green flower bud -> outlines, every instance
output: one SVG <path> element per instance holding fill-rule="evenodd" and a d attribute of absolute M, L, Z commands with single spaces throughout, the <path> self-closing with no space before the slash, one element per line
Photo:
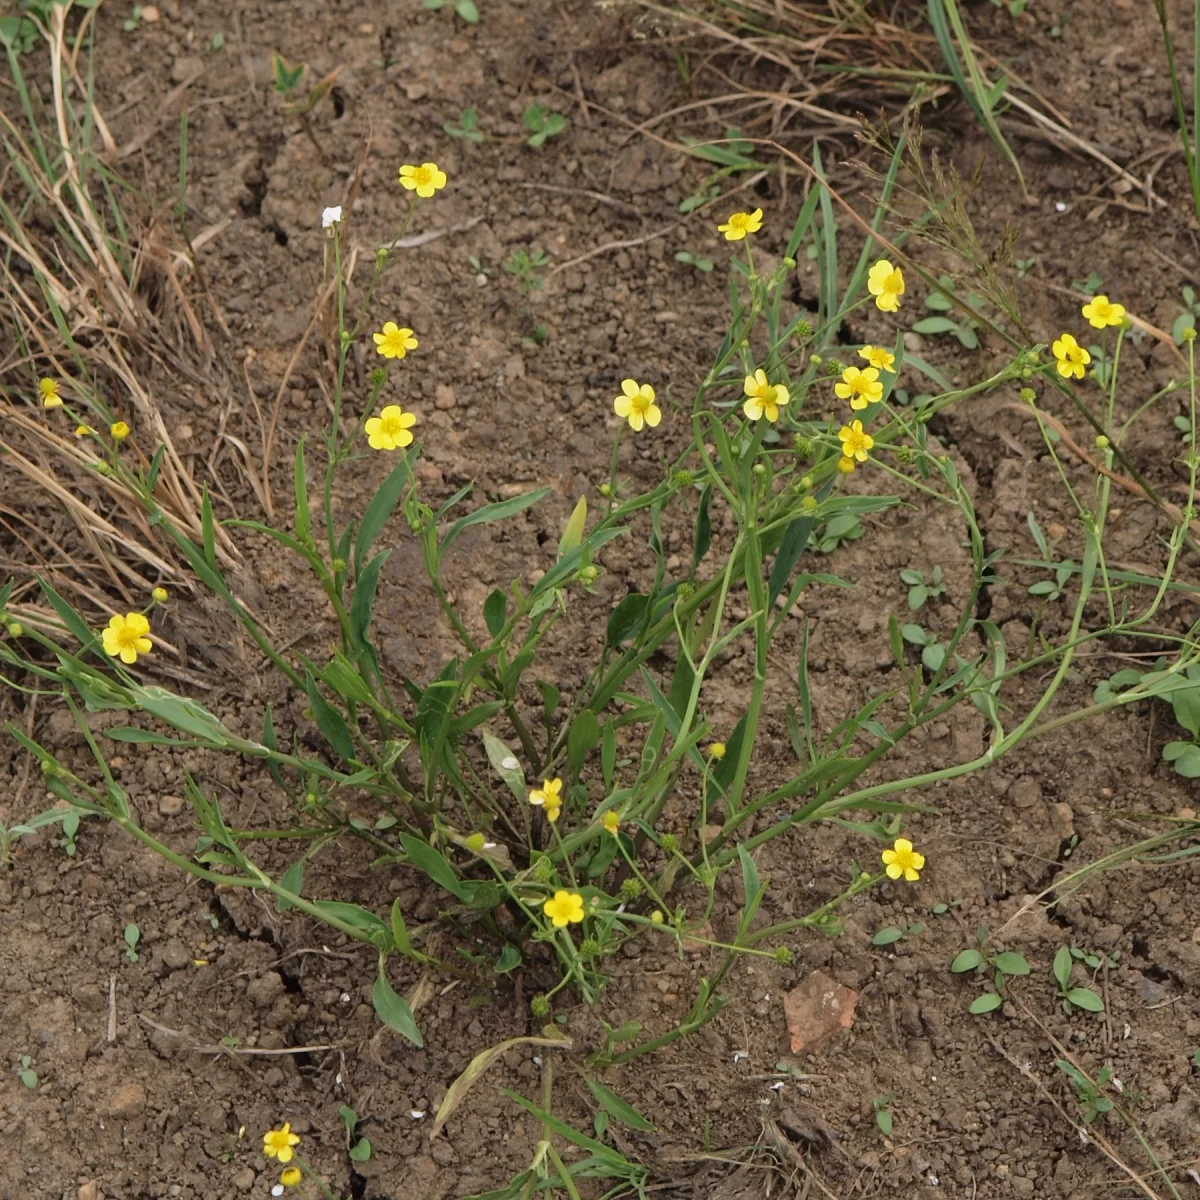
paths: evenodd
<path fill-rule="evenodd" d="M 910 446 L 901 446 L 896 451 L 896 455 L 899 462 L 903 464 L 909 464 L 913 463 L 917 460 L 918 454 L 915 448 Z"/>
<path fill-rule="evenodd" d="M 752 468 L 753 473 L 757 476 L 761 476 L 765 475 L 767 469 L 765 463 L 757 462 Z"/>
<path fill-rule="evenodd" d="M 14 621 L 6 624 L 6 629 L 9 635 L 14 638 L 18 638 L 22 636 L 24 632 L 23 627 L 19 622 Z"/>
<path fill-rule="evenodd" d="M 1021 377 L 1026 380 L 1032 378 L 1033 371 L 1031 367 L 1024 367 L 1021 373 Z"/>
<path fill-rule="evenodd" d="M 379 247 L 376 252 L 376 263 L 378 267 L 382 267 L 386 262 L 390 256 L 390 250 L 385 247 Z"/>
<path fill-rule="evenodd" d="M 793 956 L 789 948 L 781 946 L 776 949 L 774 953 L 774 958 L 776 962 L 782 965 L 788 965 L 792 962 Z"/>
<path fill-rule="evenodd" d="M 788 269 L 795 269 L 797 265 L 796 260 L 790 256 L 785 256 L 782 260 L 783 265 Z"/>
<path fill-rule="evenodd" d="M 818 507 L 818 502 L 815 497 L 810 494 L 804 497 L 801 502 L 801 508 L 806 513 L 811 513 L 816 511 Z"/>
<path fill-rule="evenodd" d="M 796 325 L 795 332 L 798 337 L 805 338 L 811 336 L 813 331 L 812 326 L 807 320 L 801 319 Z"/>
<path fill-rule="evenodd" d="M 387 377 L 387 373 L 384 368 L 378 367 L 372 370 L 369 377 L 369 382 L 372 389 L 376 389 L 381 388 L 386 381 Z"/>
<path fill-rule="evenodd" d="M 1107 436 L 1100 434 L 1095 439 L 1095 444 L 1097 448 L 1102 449 L 1109 448 L 1110 442 Z"/>
<path fill-rule="evenodd" d="M 681 469 L 672 472 L 670 478 L 670 483 L 672 487 L 683 488 L 689 486 L 693 483 L 694 476 L 692 471 L 685 469 Z"/>
<path fill-rule="evenodd" d="M 691 598 L 695 590 L 693 584 L 689 581 L 683 581 L 678 585 L 677 594 L 680 599 L 686 600 Z"/>
<path fill-rule="evenodd" d="M 1022 388 L 1019 393 L 1021 401 L 1027 404 L 1034 404 L 1036 401 L 1036 394 L 1032 388 Z"/>
<path fill-rule="evenodd" d="M 483 850 L 486 843 L 486 839 L 483 833 L 477 832 L 470 835 L 466 840 L 466 847 L 474 853 L 478 854 Z"/>
<path fill-rule="evenodd" d="M 650 917 L 651 922 L 656 925 L 660 925 L 664 923 L 665 918 L 661 911 L 657 909 L 651 912 Z"/>
<path fill-rule="evenodd" d="M 538 994 L 533 997 L 530 1002 L 530 1009 L 533 1016 L 539 1020 L 543 1020 L 549 1017 L 551 1010 L 550 1000 L 543 994 Z"/>
<path fill-rule="evenodd" d="M 643 891 L 643 887 L 640 881 L 633 877 L 629 877 L 622 882 L 618 895 L 621 901 L 627 904 L 632 902 L 640 897 Z"/>
<path fill-rule="evenodd" d="M 591 585 L 601 575 L 601 568 L 594 565 L 588 565 L 580 568 L 577 574 L 577 580 L 585 586 Z"/>
<path fill-rule="evenodd" d="M 585 960 L 594 958 L 599 955 L 601 948 L 599 941 L 597 939 L 589 937 L 584 939 L 580 944 L 578 952 L 580 958 Z"/>
<path fill-rule="evenodd" d="M 47 777 L 53 777 L 59 775 L 60 771 L 57 764 L 53 760 L 47 759 L 42 759 L 40 764 L 43 775 Z"/>
<path fill-rule="evenodd" d="M 815 366 L 819 366 L 823 361 L 821 357 L 816 354 L 810 355 L 810 360 L 811 364 Z"/>
<path fill-rule="evenodd" d="M 841 375 L 845 368 L 844 365 L 838 358 L 832 358 L 824 361 L 824 369 L 826 374 L 831 377 Z"/>
<path fill-rule="evenodd" d="M 605 482 L 600 485 L 598 490 L 600 494 L 605 497 L 611 497 L 614 493 L 614 489 L 610 483 Z"/>
<path fill-rule="evenodd" d="M 664 852 L 670 855 L 676 853 L 678 849 L 678 838 L 673 834 L 668 833 L 663 835 L 661 839 L 661 845 Z"/>
<path fill-rule="evenodd" d="M 553 865 L 548 857 L 543 856 L 538 858 L 533 867 L 533 875 L 535 880 L 540 883 L 545 884 L 549 883 L 553 875 Z"/>
<path fill-rule="evenodd" d="M 1196 338 L 1196 329 L 1192 325 L 1184 329 L 1181 333 L 1181 340 L 1186 343 L 1192 343 Z"/>
<path fill-rule="evenodd" d="M 305 719 L 309 720 L 313 719 L 313 708 L 306 706 L 302 711 L 301 715 Z"/>
<path fill-rule="evenodd" d="M 335 574 L 340 574 L 346 570 L 347 564 L 345 560 L 341 558 L 334 558 L 332 562 L 332 569 Z"/>
<path fill-rule="evenodd" d="M 798 433 L 794 435 L 793 441 L 794 449 L 798 456 L 807 459 L 812 457 L 814 450 L 814 443 L 812 439 L 804 435 Z"/>

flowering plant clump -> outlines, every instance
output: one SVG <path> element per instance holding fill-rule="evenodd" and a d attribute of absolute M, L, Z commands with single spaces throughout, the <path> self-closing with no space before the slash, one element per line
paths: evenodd
<path fill-rule="evenodd" d="M 1120 326 L 1126 320 L 1126 311 L 1123 305 L 1111 302 L 1107 296 L 1102 294 L 1096 296 L 1082 307 L 1082 315 L 1094 328 L 1101 329 L 1112 326 Z"/>
<path fill-rule="evenodd" d="M 62 406 L 63 401 L 59 391 L 60 385 L 57 380 L 44 376 L 39 382 L 39 393 L 43 407 L 48 409 Z"/>
<path fill-rule="evenodd" d="M 300 1144 L 300 1136 L 291 1132 L 290 1123 L 284 1123 L 281 1128 L 268 1130 L 263 1136 L 263 1153 L 266 1157 L 275 1159 L 282 1164 L 288 1164 L 294 1157 L 294 1147 Z"/>
<path fill-rule="evenodd" d="M 321 214 L 320 256 L 328 295 L 330 423 L 294 439 L 287 505 L 263 503 L 263 520 L 219 520 L 206 493 L 191 533 L 163 512 L 148 421 L 135 446 L 119 448 L 116 416 L 93 396 L 73 412 L 83 377 L 69 380 L 66 416 L 101 432 L 72 452 L 138 502 L 193 576 L 178 585 L 160 563 L 148 568 L 172 585 L 172 618 L 193 589 L 225 605 L 248 651 L 278 675 L 255 729 L 232 727 L 161 673 L 146 685 L 125 669 L 155 649 L 149 618 L 166 589 L 97 630 L 47 580 L 28 615 L 0 588 L 0 655 L 11 668 L 69 697 L 73 714 L 107 706 L 133 715 L 124 726 L 85 729 L 100 767 L 79 767 L 12 726 L 57 802 L 106 819 L 213 887 L 252 889 L 372 949 L 374 1012 L 398 1036 L 420 1047 L 424 981 L 445 972 L 484 990 L 518 969 L 537 981 L 529 1012 L 552 1031 L 555 996 L 566 989 L 600 1011 L 614 959 L 635 938 L 663 939 L 672 954 L 697 945 L 712 956 L 677 1027 L 643 1035 L 613 1016 L 590 1061 L 605 1067 L 653 1053 L 716 1017 L 732 965 L 745 956 L 789 962 L 788 938 L 802 930 L 837 931 L 839 908 L 888 879 L 917 883 L 926 860 L 903 834 L 912 792 L 987 769 L 1026 738 L 1077 718 L 1048 710 L 1090 636 L 1163 637 L 1159 590 L 1140 616 L 1122 624 L 1133 576 L 1119 604 L 1096 605 L 1096 584 L 1112 566 L 1101 547 L 1110 487 L 1127 428 L 1115 423 L 1115 383 L 1097 420 L 1095 494 L 1078 499 L 1080 551 L 1046 603 L 1075 603 L 1059 642 L 1043 622 L 1035 658 L 1013 653 L 979 601 L 1000 575 L 954 455 L 937 447 L 930 423 L 966 397 L 1020 390 L 1022 420 L 1037 421 L 1052 459 L 1061 440 L 1037 393 L 1070 397 L 1090 358 L 1068 333 L 1047 348 L 1019 345 L 988 377 L 956 385 L 908 349 L 893 317 L 905 295 L 904 258 L 878 258 L 893 185 L 887 181 L 857 259 L 839 253 L 830 192 L 817 178 L 795 221 L 766 229 L 762 210 L 733 214 L 718 229 L 731 242 L 768 234 L 731 257 L 728 320 L 693 388 L 683 372 L 656 386 L 672 400 L 669 432 L 654 387 L 619 371 L 620 394 L 594 396 L 588 420 L 613 432 L 607 474 L 575 469 L 525 487 L 508 479 L 486 498 L 422 468 L 420 440 L 446 436 L 411 411 L 413 331 L 370 311 L 410 227 L 448 181 L 431 161 L 399 168 L 397 232 L 369 261 L 345 253 L 348 223 L 336 208 Z M 934 577 L 939 603 L 888 621 L 876 649 L 894 675 L 884 687 L 846 675 L 833 705 L 809 685 L 809 641 L 830 635 L 807 618 L 854 558 L 840 549 L 909 499 L 955 530 L 961 568 Z M 285 814 L 272 828 L 235 828 L 209 775 L 187 774 L 185 785 L 200 838 L 191 856 L 141 826 L 103 755 L 160 737 L 211 756 L 236 756 Z M 247 527 L 306 566 L 320 629 L 280 638 L 228 580 L 217 539 Z M 777 838 L 801 839 L 821 821 L 868 843 L 853 861 L 880 861 L 875 873 L 850 869 L 805 912 L 779 911 L 760 859 Z M 989 737 L 977 756 L 908 775 L 889 754 L 960 704 L 984 716 Z M 396 561 L 421 564 L 423 581 L 404 570 L 402 626 L 453 641 L 430 670 L 397 671 L 380 643 L 394 634 L 375 610 L 396 581 Z M 335 842 L 406 877 L 385 901 L 358 885 L 350 902 L 340 891 Z M 284 1167 L 278 1186 L 319 1186 L 287 1124 L 264 1135 L 263 1152 Z M 470 537 L 521 546 L 520 567 L 496 580 L 471 558 Z M 1189 502 L 1171 527 L 1168 576 L 1185 545 L 1198 461 L 1188 450 Z M 1088 317 L 1113 328 L 1115 365 L 1126 328 L 1124 310 L 1096 296 Z M 994 308 L 960 302 L 975 327 L 1015 337 Z M 791 282 L 800 262 L 819 271 L 814 303 L 802 307 Z M 602 587 L 608 554 L 638 559 L 610 593 Z M 454 354 L 423 330 L 422 355 Z M 783 739 L 771 706 L 790 694 Z M 1105 697 L 1077 712 L 1092 720 L 1111 704 Z M 1154 696 L 1153 681 L 1110 702 Z M 568 647 L 569 663 L 544 661 L 552 646 Z M 743 896 L 731 920 L 718 894 Z M 1085 627 L 1103 609 L 1104 630 Z"/>

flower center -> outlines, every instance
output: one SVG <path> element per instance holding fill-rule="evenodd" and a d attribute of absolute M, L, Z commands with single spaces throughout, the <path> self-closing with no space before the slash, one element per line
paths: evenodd
<path fill-rule="evenodd" d="M 643 394 L 640 392 L 631 399 L 631 406 L 633 410 L 643 414 L 648 411 L 651 401 Z"/>
<path fill-rule="evenodd" d="M 390 437 L 394 437 L 400 434 L 403 429 L 400 418 L 395 416 L 381 417 L 381 431 L 386 435 Z"/>
<path fill-rule="evenodd" d="M 763 405 L 768 407 L 776 405 L 778 393 L 776 386 L 768 386 L 760 390 L 759 397 L 760 401 Z"/>
<path fill-rule="evenodd" d="M 432 171 L 423 165 L 415 169 L 413 176 L 414 181 L 420 186 L 426 186 L 432 182 Z"/>

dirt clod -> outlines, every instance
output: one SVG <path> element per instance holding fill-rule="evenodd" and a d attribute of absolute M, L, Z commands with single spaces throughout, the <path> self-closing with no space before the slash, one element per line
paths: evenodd
<path fill-rule="evenodd" d="M 793 1054 L 819 1050 L 852 1026 L 858 995 L 856 991 L 840 984 L 820 971 L 814 971 L 796 988 L 785 995 L 784 1006 Z"/>

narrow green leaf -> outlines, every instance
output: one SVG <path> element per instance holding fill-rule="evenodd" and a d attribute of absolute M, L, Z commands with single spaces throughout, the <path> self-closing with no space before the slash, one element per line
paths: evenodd
<path fill-rule="evenodd" d="M 308 498 L 305 455 L 305 445 L 306 435 L 302 435 L 297 445 L 294 463 L 295 532 L 298 539 L 305 543 L 309 540 L 311 529 L 311 519 L 308 504 Z"/>
<path fill-rule="evenodd" d="M 216 571 L 215 542 L 215 524 L 210 497 L 206 485 L 202 492 L 201 509 L 201 516 L 203 549 L 205 561 L 210 570 Z"/>
<path fill-rule="evenodd" d="M 356 577 L 361 571 L 362 565 L 370 549 L 390 518 L 412 478 L 412 466 L 418 447 L 413 446 L 404 454 L 373 496 L 363 513 L 354 546 L 354 565 Z"/>
<path fill-rule="evenodd" d="M 581 496 L 576 505 L 564 528 L 559 544 L 559 558 L 563 557 L 578 547 L 582 540 L 586 522 L 587 512 L 586 496 Z"/>
<path fill-rule="evenodd" d="M 572 775 L 577 775 L 587 755 L 594 749 L 600 738 L 600 726 L 593 712 L 585 708 L 577 716 L 570 726 L 567 745 L 569 766 Z"/>
<path fill-rule="evenodd" d="M 498 588 L 492 591 L 485 600 L 483 612 L 486 625 L 490 634 L 494 638 L 498 636 L 505 626 L 507 618 L 507 599 L 505 593 Z"/>
<path fill-rule="evenodd" d="M 815 521 L 809 517 L 801 517 L 794 520 L 788 525 L 778 551 L 770 574 L 768 588 L 768 607 L 773 606 L 777 598 L 786 586 L 796 564 L 808 543 Z"/>
<path fill-rule="evenodd" d="M 353 742 L 349 728 L 341 715 L 322 695 L 311 672 L 305 672 L 305 686 L 316 724 L 329 743 L 342 759 L 352 763 L 355 759 Z"/>
<path fill-rule="evenodd" d="M 655 1132 L 655 1126 L 646 1118 L 614 1092 L 596 1079 L 585 1076 L 585 1081 L 594 1098 L 604 1110 L 627 1127 L 643 1132 Z"/>
<path fill-rule="evenodd" d="M 443 554 L 464 530 L 474 525 L 503 520 L 515 515 L 537 503 L 552 491 L 552 487 L 545 487 L 502 501 L 486 505 L 455 522 L 439 546 L 439 553 Z"/>
<path fill-rule="evenodd" d="M 357 577 L 351 602 L 350 617 L 351 636 L 357 649 L 365 648 L 369 644 L 367 634 L 373 615 L 373 611 L 381 570 L 390 554 L 389 548 L 374 556 Z"/>
<path fill-rule="evenodd" d="M 1066 989 L 1070 979 L 1072 964 L 1072 959 L 1069 947 L 1064 945 L 1059 947 L 1055 955 L 1052 968 L 1053 974 L 1061 989 Z"/>
<path fill-rule="evenodd" d="M 611 720 L 605 722 L 602 731 L 601 760 L 603 778 L 606 789 L 611 789 L 615 771 L 617 745 L 615 729 Z"/>
<path fill-rule="evenodd" d="M 419 1048 L 423 1046 L 423 1041 L 409 1003 L 395 991 L 384 973 L 382 965 L 374 986 L 372 999 L 375 1011 L 383 1022 L 415 1046 Z"/>
<path fill-rule="evenodd" d="M 79 640 L 83 648 L 88 648 L 97 640 L 97 636 L 90 628 L 75 608 L 71 605 L 44 579 L 40 575 L 36 577 L 43 593 L 69 632 Z"/>
<path fill-rule="evenodd" d="M 632 638 L 645 621 L 650 598 L 643 594 L 634 592 L 625 596 L 611 613 L 606 626 L 606 642 L 609 647 L 618 647 Z"/>
<path fill-rule="evenodd" d="M 410 863 L 422 871 L 433 881 L 460 900 L 468 901 L 473 893 L 457 876 L 449 863 L 436 849 L 414 835 L 402 834 L 399 839 Z"/>
<path fill-rule="evenodd" d="M 301 858 L 291 865 L 279 881 L 281 887 L 294 895 L 300 895 L 302 891 L 305 865 L 305 859 Z M 294 907 L 293 902 L 283 897 L 277 897 L 276 902 L 278 912 L 284 912 Z"/>
<path fill-rule="evenodd" d="M 709 483 L 704 488 L 701 494 L 697 510 L 693 547 L 692 568 L 693 572 L 710 548 L 712 543 L 712 530 L 710 514 L 710 508 L 712 492 L 712 487 Z"/>

